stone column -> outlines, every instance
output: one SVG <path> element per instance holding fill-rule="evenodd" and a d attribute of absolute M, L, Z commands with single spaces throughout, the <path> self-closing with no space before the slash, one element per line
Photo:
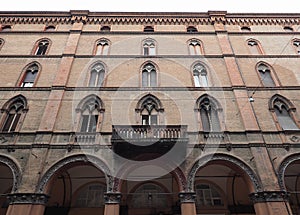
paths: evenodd
<path fill-rule="evenodd" d="M 180 204 L 181 208 L 181 215 L 196 215 L 195 197 L 195 192 L 183 192 L 179 193 Z"/>
<path fill-rule="evenodd" d="M 17 193 L 13 194 L 8 194 L 9 206 L 6 215 L 42 215 L 44 214 L 45 206 L 48 200 L 49 196 L 45 195 L 46 194 L 32 193 Z"/>
<path fill-rule="evenodd" d="M 292 213 L 288 200 L 288 194 L 284 191 L 262 191 L 264 192 L 251 193 L 250 196 L 251 199 L 254 204 L 255 211 L 257 215 L 267 215 L 265 214 L 272 215 L 291 215 Z"/>
<path fill-rule="evenodd" d="M 104 195 L 105 201 L 105 206 L 104 215 L 119 215 L 120 208 L 121 194 L 122 193 L 107 193 Z"/>

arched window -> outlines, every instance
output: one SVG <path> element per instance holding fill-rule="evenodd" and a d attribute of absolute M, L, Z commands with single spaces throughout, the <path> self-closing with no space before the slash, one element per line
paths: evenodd
<path fill-rule="evenodd" d="M 193 73 L 194 83 L 195 87 L 208 87 L 208 83 L 207 72 L 206 68 L 200 63 L 198 63 L 193 66 Z"/>
<path fill-rule="evenodd" d="M 219 114 L 222 110 L 219 103 L 213 98 L 207 95 L 202 95 L 197 101 L 198 110 L 200 113 L 200 117 L 202 125 L 202 128 L 204 132 L 217 132 L 221 131 L 221 128 L 219 118 Z"/>
<path fill-rule="evenodd" d="M 155 96 L 151 95 L 146 95 L 139 101 L 136 109 L 136 113 L 141 116 L 137 116 L 141 118 L 141 124 L 144 125 L 158 125 L 159 123 L 159 117 L 160 117 L 163 110 L 161 102 Z"/>
<path fill-rule="evenodd" d="M 203 50 L 202 45 L 200 41 L 196 39 L 193 39 L 188 42 L 188 43 L 190 55 L 199 55 L 203 54 Z"/>
<path fill-rule="evenodd" d="M 89 87 L 101 87 L 103 84 L 104 79 L 105 75 L 105 68 L 102 63 L 98 63 L 94 65 L 91 70 L 90 75 L 89 83 Z"/>
<path fill-rule="evenodd" d="M 210 184 L 198 184 L 195 186 L 196 196 L 196 205 L 201 207 L 202 206 L 223 206 L 224 204 L 220 194 L 219 193 L 215 187 Z"/>
<path fill-rule="evenodd" d="M 9 25 L 5 25 L 1 27 L 1 31 L 3 32 L 7 32 L 12 30 L 12 27 Z"/>
<path fill-rule="evenodd" d="M 36 44 L 36 46 L 34 54 L 37 55 L 45 55 L 49 46 L 49 40 L 45 39 L 44 39 L 40 41 Z"/>
<path fill-rule="evenodd" d="M 252 29 L 248 26 L 242 26 L 241 29 L 241 31 L 246 32 L 250 32 L 251 30 Z"/>
<path fill-rule="evenodd" d="M 147 56 L 150 55 L 155 55 L 156 51 L 155 45 L 155 41 L 152 39 L 147 39 L 143 41 L 143 55 Z"/>
<path fill-rule="evenodd" d="M 263 54 L 262 49 L 258 41 L 253 39 L 249 39 L 247 42 L 247 44 L 249 48 L 251 54 L 254 54 L 259 55 Z"/>
<path fill-rule="evenodd" d="M 103 107 L 101 100 L 96 96 L 89 96 L 82 101 L 77 110 L 81 112 L 80 131 L 81 132 L 89 133 L 93 133 L 97 131 L 97 128 L 100 120 L 99 118 L 99 114 L 103 112 L 102 105 Z"/>
<path fill-rule="evenodd" d="M 26 99 L 22 96 L 17 96 L 9 101 L 7 104 L 6 103 L 1 111 L 2 112 L 4 112 L 3 119 L 1 120 L 4 120 L 3 123 L 1 131 L 4 132 L 13 132 L 17 130 L 18 130 L 18 126 L 19 122 L 23 120 L 24 116 L 25 113 L 27 109 L 26 108 L 27 104 Z"/>
<path fill-rule="evenodd" d="M 55 31 L 56 27 L 52 25 L 48 25 L 50 26 L 46 26 L 45 29 L 46 32 Z"/>
<path fill-rule="evenodd" d="M 272 87 L 276 86 L 276 85 L 272 77 L 271 71 L 270 67 L 266 64 L 264 63 L 260 63 L 259 65 L 258 63 L 257 70 L 260 76 L 261 82 L 264 85 L 262 86 L 268 87 Z"/>
<path fill-rule="evenodd" d="M 284 26 L 283 29 L 287 32 L 293 32 L 293 28 L 290 26 Z"/>
<path fill-rule="evenodd" d="M 298 126 L 295 121 L 295 117 L 294 114 L 296 110 L 291 102 L 285 98 L 279 95 L 275 95 L 271 98 L 270 103 L 270 109 L 275 115 L 277 123 L 279 124 L 282 130 L 299 130 Z"/>
<path fill-rule="evenodd" d="M 160 186 L 153 183 L 146 183 L 137 188 L 132 195 L 131 204 L 129 205 L 133 208 L 154 208 L 158 209 L 167 208 L 168 206 L 168 202 L 167 195 L 165 195 L 166 191 L 161 187 Z"/>
<path fill-rule="evenodd" d="M 110 32 L 111 29 L 110 26 L 102 26 L 100 29 L 100 31 L 105 32 Z"/>
<path fill-rule="evenodd" d="M 296 51 L 296 53 L 300 55 L 300 39 L 294 39 L 292 42 L 293 45 Z"/>
<path fill-rule="evenodd" d="M 187 29 L 188 34 L 189 33 L 193 33 L 198 32 L 197 28 L 193 26 L 188 26 Z"/>
<path fill-rule="evenodd" d="M 29 65 L 26 70 L 24 74 L 24 76 L 20 85 L 22 87 L 33 87 L 35 80 L 39 71 L 39 67 L 36 63 L 32 63 L 34 64 Z"/>
<path fill-rule="evenodd" d="M 79 194 L 76 200 L 75 207 L 81 208 L 96 207 L 104 207 L 104 195 L 106 191 L 106 187 L 103 185 L 99 183 L 92 183 L 94 184 L 90 184 L 84 187 L 79 190 Z"/>
<path fill-rule="evenodd" d="M 145 26 L 144 28 L 144 32 L 154 32 L 154 28 L 151 26 Z"/>
<path fill-rule="evenodd" d="M 151 63 L 147 63 L 147 64 L 143 66 L 142 71 L 142 87 L 156 87 L 157 85 L 157 74 L 155 66 Z"/>
<path fill-rule="evenodd" d="M 108 55 L 109 48 L 110 44 L 108 40 L 106 39 L 101 39 L 96 42 L 96 47 L 95 54 L 98 55 Z"/>

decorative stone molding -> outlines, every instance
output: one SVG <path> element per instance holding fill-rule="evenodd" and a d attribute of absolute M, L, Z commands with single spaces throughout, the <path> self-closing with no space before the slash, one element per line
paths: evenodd
<path fill-rule="evenodd" d="M 45 194 L 37 193 L 15 193 L 11 194 L 8 194 L 7 197 L 8 201 L 9 199 L 9 204 L 39 204 L 44 205 L 48 202 L 49 196 Z"/>
<path fill-rule="evenodd" d="M 110 171 L 108 167 L 103 161 L 98 158 L 93 156 L 83 155 L 72 155 L 74 156 L 67 157 L 59 161 L 47 170 L 47 171 L 43 176 L 40 181 L 37 187 L 37 192 L 39 193 L 43 193 L 46 186 L 46 185 L 52 176 L 56 174 L 61 168 L 67 165 L 77 162 L 81 162 L 90 163 L 102 171 L 106 178 L 107 188 L 108 186 L 112 190 L 113 178 L 114 177 L 110 177 Z"/>
<path fill-rule="evenodd" d="M 211 161 L 226 161 L 231 163 L 237 166 L 245 172 L 249 177 L 252 182 L 253 185 L 256 192 L 260 192 L 262 189 L 261 184 L 258 178 L 253 170 L 247 165 L 243 162 L 236 158 L 229 155 L 223 154 L 216 154 L 212 155 L 208 155 L 204 157 L 199 159 L 193 166 L 190 171 L 188 175 L 187 186 L 188 191 L 193 191 L 194 189 L 194 182 L 196 174 L 199 169 L 206 164 Z"/>
<path fill-rule="evenodd" d="M 122 195 L 120 194 L 122 193 L 105 193 L 104 196 L 105 204 L 120 204 Z"/>
<path fill-rule="evenodd" d="M 298 160 L 300 160 L 300 154 L 293 154 L 295 155 L 291 155 L 284 159 L 282 163 L 280 165 L 278 169 L 278 182 L 281 189 L 282 190 L 286 190 L 284 179 L 284 176 L 286 168 L 292 163 Z"/>
<path fill-rule="evenodd" d="M 180 201 L 180 203 L 195 203 L 196 197 L 196 196 L 195 192 L 181 192 L 178 194 Z"/>
<path fill-rule="evenodd" d="M 253 203 L 271 202 L 277 202 L 288 201 L 289 196 L 287 192 L 283 191 L 262 191 L 264 192 L 251 193 L 249 196 Z"/>
<path fill-rule="evenodd" d="M 0 156 L 0 163 L 2 163 L 6 165 L 11 169 L 13 177 L 13 181 L 12 192 L 16 192 L 18 189 L 19 183 L 20 185 L 21 177 L 21 171 L 17 165 L 10 159 L 5 157 Z"/>

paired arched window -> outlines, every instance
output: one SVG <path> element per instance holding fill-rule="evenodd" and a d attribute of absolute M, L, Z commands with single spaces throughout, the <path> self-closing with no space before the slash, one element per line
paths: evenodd
<path fill-rule="evenodd" d="M 45 55 L 48 49 L 50 43 L 48 39 L 43 39 L 39 41 L 38 41 L 35 48 L 34 53 L 36 55 Z"/>
<path fill-rule="evenodd" d="M 247 39 L 247 44 L 251 54 L 259 55 L 263 54 L 262 48 L 258 41 L 253 39 L 249 39 L 248 41 Z"/>
<path fill-rule="evenodd" d="M 26 69 L 20 85 L 22 87 L 33 87 L 37 76 L 39 71 L 39 66 L 35 63 L 31 64 L 26 68 Z"/>
<path fill-rule="evenodd" d="M 203 49 L 201 41 L 200 41 L 196 39 L 191 39 L 193 40 L 188 41 L 188 44 L 190 55 L 199 55 L 203 54 Z"/>
<path fill-rule="evenodd" d="M 158 125 L 159 123 L 159 118 L 161 115 L 161 114 L 163 111 L 162 105 L 158 98 L 152 95 L 146 95 L 139 101 L 136 110 L 136 112 L 139 116 L 141 120 L 140 120 L 142 125 Z"/>
<path fill-rule="evenodd" d="M 104 113 L 102 112 L 104 111 L 102 102 L 97 96 L 93 95 L 86 98 L 79 104 L 79 108 L 77 108 L 77 111 L 81 113 L 80 126 L 80 132 L 91 133 L 97 132 L 97 128 L 100 121 L 100 113 Z"/>
<path fill-rule="evenodd" d="M 273 73 L 270 66 L 268 64 L 264 63 L 259 63 L 257 66 L 257 71 L 260 77 L 261 83 L 266 87 L 272 87 L 276 86 L 275 82 L 272 76 L 272 72 Z"/>
<path fill-rule="evenodd" d="M 187 29 L 188 34 L 189 33 L 193 33 L 198 32 L 197 28 L 193 26 L 188 26 Z"/>
<path fill-rule="evenodd" d="M 108 55 L 110 43 L 107 39 L 101 39 L 96 42 L 95 54 L 98 55 Z"/>
<path fill-rule="evenodd" d="M 2 109 L 1 112 L 4 113 L 3 116 L 2 120 L 3 122 L 1 131 L 4 132 L 13 132 L 17 130 L 18 130 L 18 126 L 19 122 L 23 120 L 25 112 L 26 112 L 27 108 L 27 102 L 24 96 L 17 96 L 6 103 Z"/>
<path fill-rule="evenodd" d="M 300 55 L 300 39 L 294 39 L 292 42 L 293 45 L 296 51 L 296 53 Z"/>
<path fill-rule="evenodd" d="M 147 56 L 150 55 L 154 55 L 156 54 L 156 50 L 155 41 L 152 39 L 147 39 L 143 41 L 143 55 Z"/>
<path fill-rule="evenodd" d="M 104 84 L 103 83 L 105 76 L 105 68 L 103 64 L 101 63 L 96 63 L 91 69 L 90 73 L 90 77 L 88 86 L 91 87 L 100 87 Z"/>
<path fill-rule="evenodd" d="M 196 205 L 201 207 L 202 206 L 223 206 L 224 204 L 222 198 L 220 194 L 216 188 L 210 184 L 198 184 L 195 186 L 196 198 Z"/>
<path fill-rule="evenodd" d="M 79 208 L 99 207 L 103 207 L 104 205 L 104 195 L 106 192 L 106 187 L 102 184 L 98 183 L 95 183 L 85 186 L 79 190 L 79 192 L 78 196 L 76 200 L 75 206 Z"/>
<path fill-rule="evenodd" d="M 157 85 L 157 72 L 155 67 L 152 63 L 148 63 L 144 65 L 142 69 L 142 87 L 156 87 Z"/>
<path fill-rule="evenodd" d="M 200 117 L 202 125 L 202 128 L 204 132 L 217 132 L 221 131 L 221 127 L 219 117 L 220 113 L 222 110 L 220 105 L 217 101 L 217 100 L 207 95 L 203 95 L 196 101 L 198 111 L 200 112 Z"/>
<path fill-rule="evenodd" d="M 273 113 L 273 117 L 275 117 L 275 120 L 279 125 L 282 130 L 299 130 L 299 128 L 296 122 L 295 121 L 295 114 L 296 110 L 292 103 L 288 100 L 282 96 L 278 95 L 274 95 L 271 99 L 269 104 L 270 108 L 270 109 Z"/>
<path fill-rule="evenodd" d="M 208 83 L 207 70 L 204 65 L 203 65 L 200 63 L 196 63 L 193 67 L 193 75 L 194 83 L 195 87 L 208 87 Z"/>
<path fill-rule="evenodd" d="M 154 32 L 154 27 L 150 26 L 145 26 L 143 31 L 146 32 Z"/>

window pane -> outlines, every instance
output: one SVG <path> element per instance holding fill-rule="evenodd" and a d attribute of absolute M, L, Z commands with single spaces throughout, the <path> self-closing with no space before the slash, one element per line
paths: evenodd
<path fill-rule="evenodd" d="M 104 79 L 104 73 L 105 75 L 104 71 L 101 71 L 98 76 L 99 76 L 98 79 L 98 81 L 97 86 L 100 87 L 101 87 Z"/>
<path fill-rule="evenodd" d="M 269 70 L 264 70 L 266 71 L 259 70 L 259 71 L 261 78 L 262 81 L 264 86 L 267 87 L 271 87 L 275 86 L 275 84 L 272 78 Z"/>
<path fill-rule="evenodd" d="M 151 83 L 150 81 L 150 86 L 153 87 L 157 85 L 156 82 L 156 71 L 152 70 L 150 73 L 150 79 Z"/>
<path fill-rule="evenodd" d="M 157 115 L 151 115 L 150 118 L 151 122 L 149 123 L 152 125 L 157 125 Z"/>
<path fill-rule="evenodd" d="M 82 117 L 81 132 L 87 132 L 88 123 L 89 115 L 83 115 Z"/>
<path fill-rule="evenodd" d="M 211 110 L 211 130 L 214 131 L 220 131 L 220 126 L 218 116 L 218 114 L 216 110 Z"/>
<path fill-rule="evenodd" d="M 190 54 L 191 55 L 195 55 L 196 54 L 195 51 L 195 47 L 194 46 L 190 44 L 189 46 Z"/>
<path fill-rule="evenodd" d="M 200 111 L 201 119 L 202 123 L 203 131 L 207 131 L 206 132 L 210 131 L 210 124 L 209 117 L 207 111 L 203 108 L 201 108 Z"/>
<path fill-rule="evenodd" d="M 92 115 L 91 114 L 90 119 L 89 125 L 88 132 L 96 132 L 97 123 L 98 119 L 98 115 Z"/>
<path fill-rule="evenodd" d="M 108 55 L 109 46 L 106 44 L 103 46 L 103 50 L 102 54 L 104 55 Z"/>
<path fill-rule="evenodd" d="M 32 82 L 33 83 L 37 74 L 37 71 L 34 72 L 28 71 L 27 70 L 26 75 L 24 81 L 25 82 Z"/>
<path fill-rule="evenodd" d="M 94 87 L 95 85 L 96 80 L 98 72 L 97 74 L 97 71 L 93 70 L 92 69 L 91 74 L 89 84 L 90 87 Z"/>
<path fill-rule="evenodd" d="M 197 55 L 201 55 L 201 52 L 200 45 L 197 44 L 195 47 L 195 54 Z"/>
<path fill-rule="evenodd" d="M 155 47 L 150 47 L 149 54 L 150 55 L 155 55 Z"/>
<path fill-rule="evenodd" d="M 147 55 L 145 56 L 149 55 L 149 47 L 144 47 L 144 55 Z"/>
<path fill-rule="evenodd" d="M 202 75 L 201 73 L 200 77 L 201 81 L 200 79 L 201 85 L 203 87 L 208 87 L 208 83 L 207 76 L 206 75 Z"/>
<path fill-rule="evenodd" d="M 148 85 L 148 72 L 147 71 L 143 71 L 142 74 L 142 85 L 143 87 L 147 87 Z"/>
<path fill-rule="evenodd" d="M 298 126 L 295 123 L 289 114 L 285 107 L 282 107 L 281 112 L 276 106 L 275 108 L 275 112 L 279 123 L 283 130 L 299 130 Z"/>
<path fill-rule="evenodd" d="M 15 114 L 8 114 L 8 116 L 2 130 L 6 132 L 9 131 L 10 131 L 10 127 L 12 124 L 13 120 L 15 116 Z"/>
<path fill-rule="evenodd" d="M 149 115 L 142 115 L 142 125 L 149 125 Z"/>
<path fill-rule="evenodd" d="M 194 81 L 195 87 L 201 87 L 200 82 L 199 76 L 195 75 L 194 76 Z"/>

